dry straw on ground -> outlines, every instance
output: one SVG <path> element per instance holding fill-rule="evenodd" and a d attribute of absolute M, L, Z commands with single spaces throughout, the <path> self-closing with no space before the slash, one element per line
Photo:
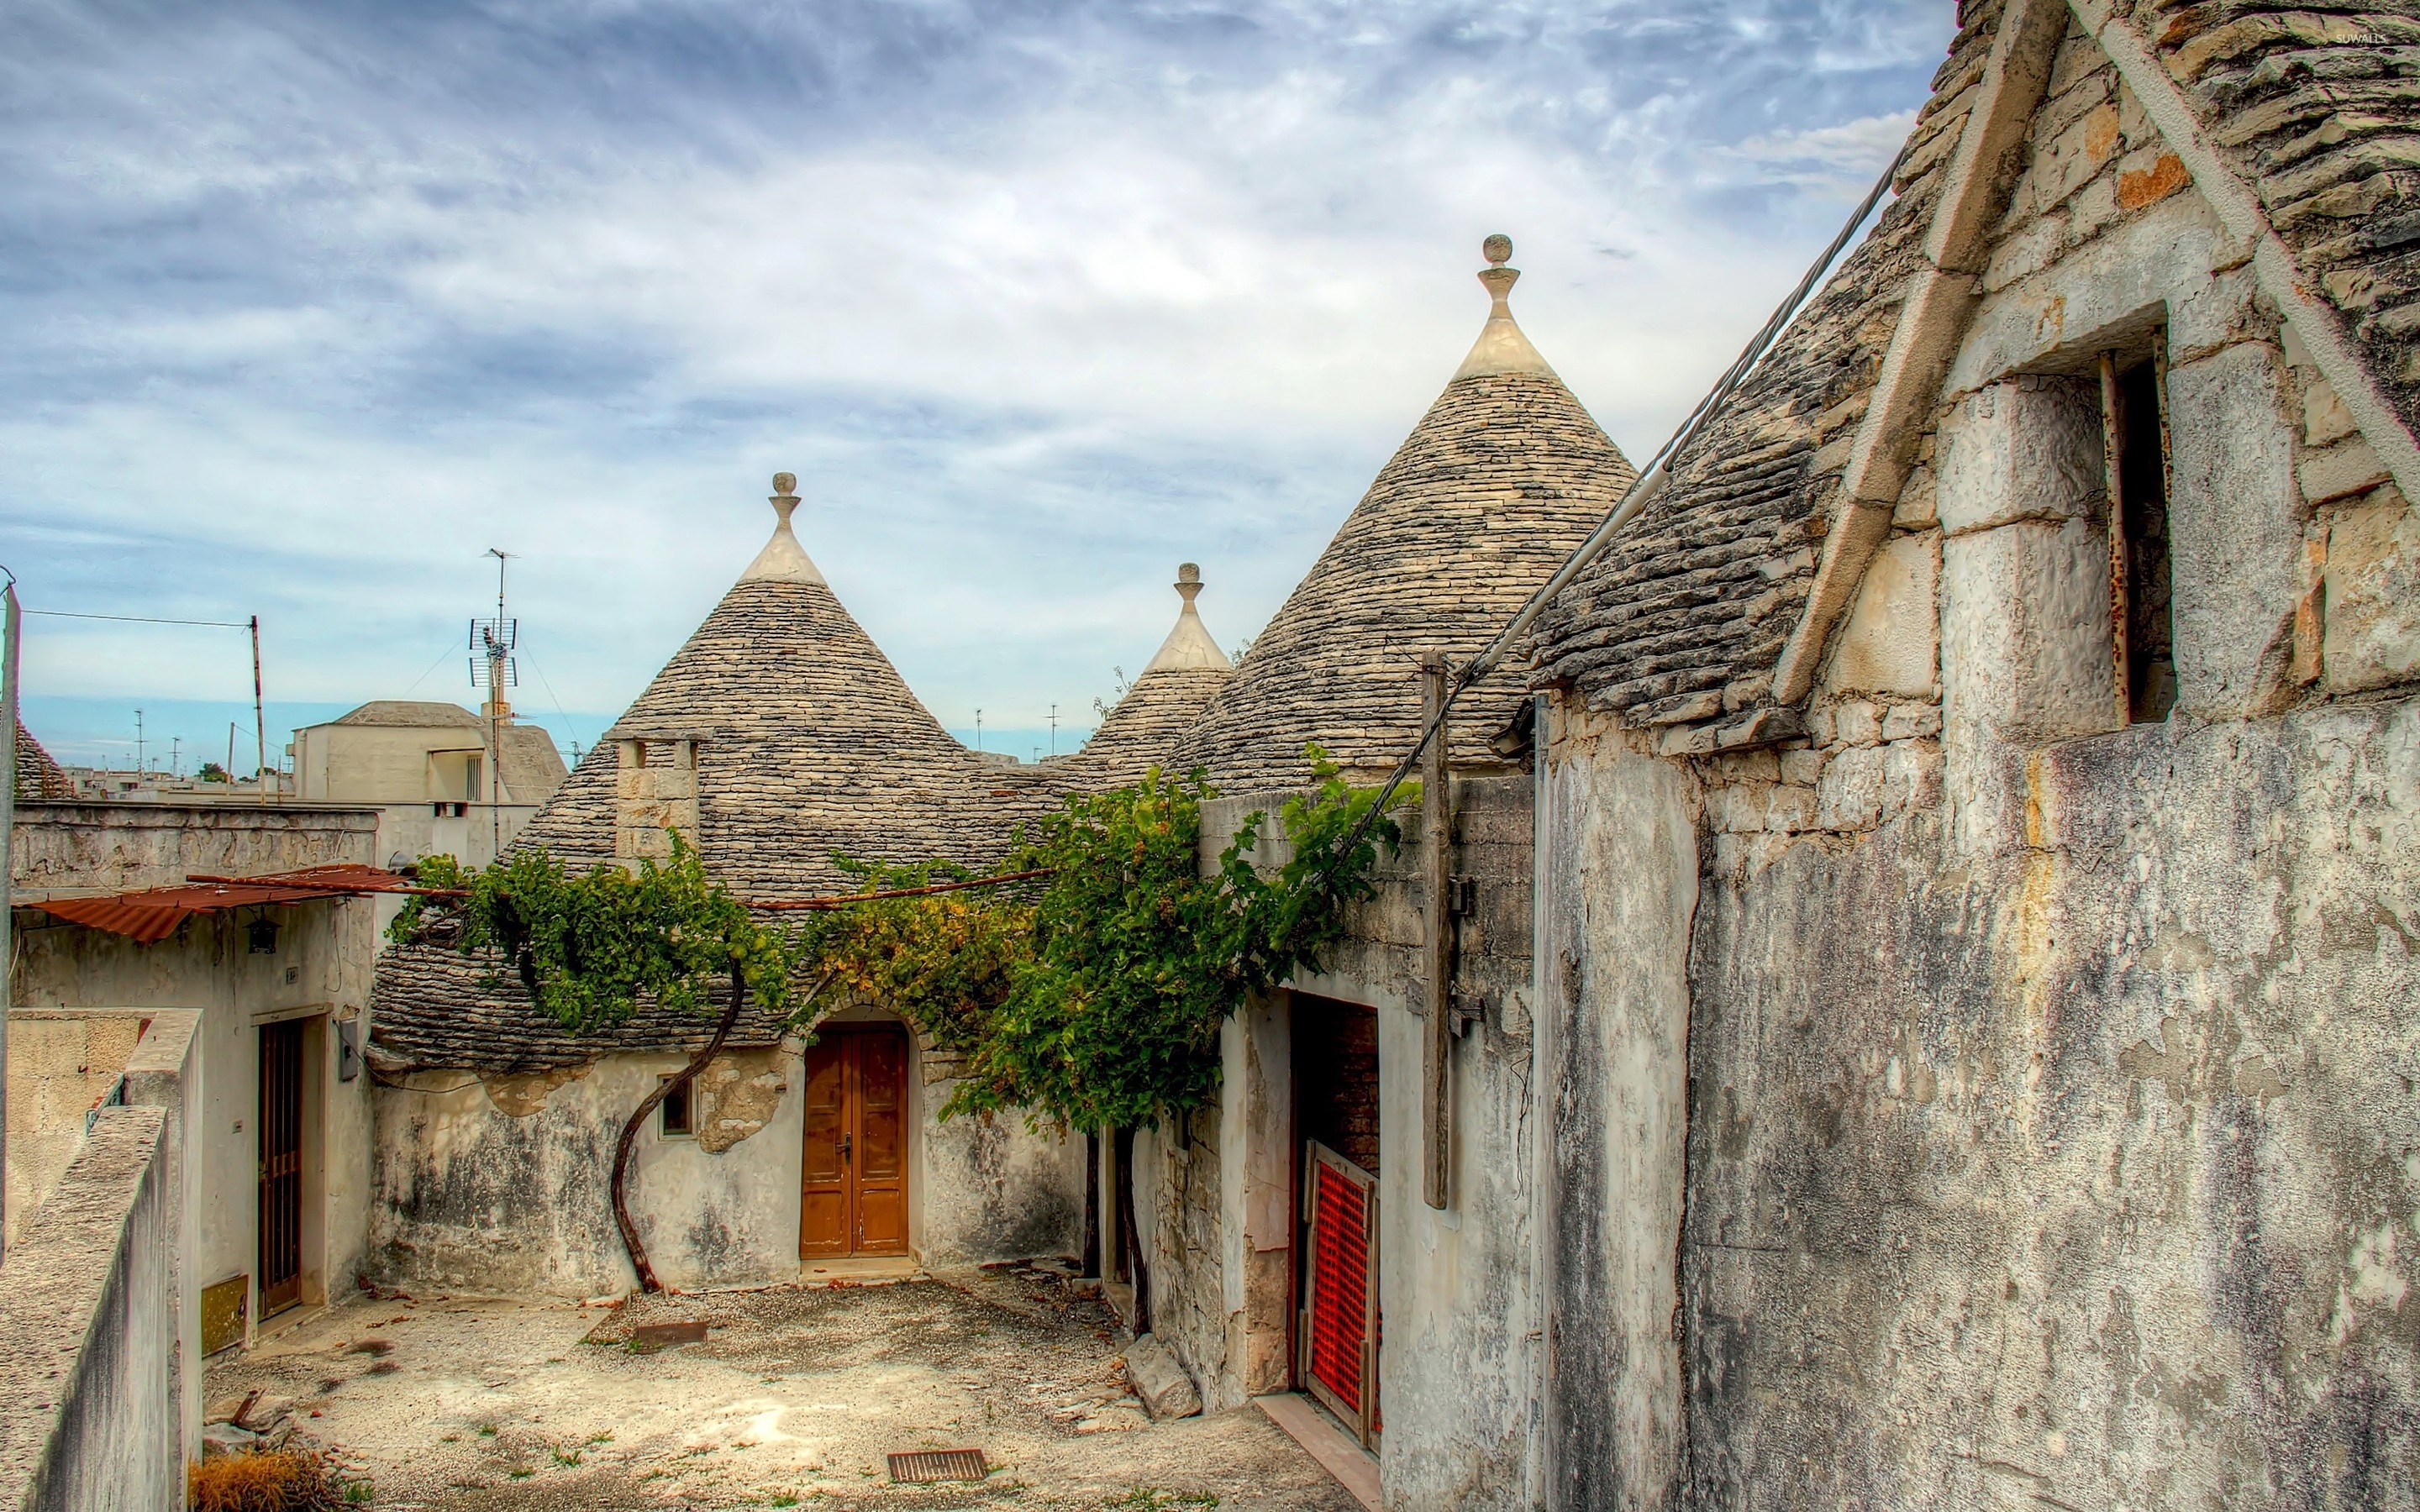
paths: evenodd
<path fill-rule="evenodd" d="M 188 1506 L 195 1512 L 323 1512 L 345 1505 L 344 1489 L 315 1455 L 287 1452 L 233 1455 L 211 1458 L 188 1470 Z"/>

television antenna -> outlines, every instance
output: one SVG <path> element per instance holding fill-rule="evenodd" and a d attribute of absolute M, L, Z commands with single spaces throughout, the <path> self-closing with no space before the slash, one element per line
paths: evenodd
<path fill-rule="evenodd" d="M 491 702 L 502 702 L 501 689 L 518 686 L 517 662 L 512 654 L 517 646 L 517 621 L 507 616 L 505 609 L 505 572 L 510 554 L 491 548 L 487 554 L 498 560 L 498 582 L 495 615 L 490 618 L 474 618 L 470 622 L 469 649 L 475 654 L 470 663 L 472 687 L 488 688 Z"/>
<path fill-rule="evenodd" d="M 517 648 L 518 625 L 506 612 L 506 569 L 511 554 L 492 547 L 486 552 L 499 563 L 496 608 L 493 618 L 471 620 L 468 647 L 476 654 L 470 659 L 473 687 L 486 687 L 489 696 L 482 709 L 486 726 L 486 754 L 485 793 L 465 795 L 474 803 L 484 796 L 491 815 L 491 860 L 501 855 L 501 803 L 503 799 L 501 730 L 511 715 L 504 689 L 518 686 L 517 661 L 512 653 Z"/>

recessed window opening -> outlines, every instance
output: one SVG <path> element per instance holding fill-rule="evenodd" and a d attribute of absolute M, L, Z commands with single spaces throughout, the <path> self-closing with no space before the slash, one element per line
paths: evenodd
<path fill-rule="evenodd" d="M 674 1082 L 674 1078 L 666 1076 L 659 1079 L 669 1085 L 669 1089 L 659 1106 L 659 1136 L 664 1138 L 686 1137 L 693 1134 L 690 1091 L 692 1084 L 688 1081 Z"/>
<path fill-rule="evenodd" d="M 2105 352 L 2101 363 L 2106 471 L 2113 493 L 2110 524 L 2110 593 L 2114 632 L 2113 656 L 2118 715 L 2125 723 L 2164 722 L 2175 704 L 2176 687 L 2171 611 L 2171 558 L 2168 514 L 2170 459 L 2165 395 L 2165 331 L 2153 332 L 2150 356 L 2132 361 Z"/>

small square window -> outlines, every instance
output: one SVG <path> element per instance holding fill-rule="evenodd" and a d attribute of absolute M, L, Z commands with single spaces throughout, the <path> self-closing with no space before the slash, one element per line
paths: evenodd
<path fill-rule="evenodd" d="M 681 1080 L 677 1085 L 672 1085 L 659 1105 L 659 1136 L 664 1138 L 686 1137 L 693 1135 L 690 1091 L 692 1083 Z M 659 1079 L 670 1085 L 675 1079 L 668 1076 Z"/>

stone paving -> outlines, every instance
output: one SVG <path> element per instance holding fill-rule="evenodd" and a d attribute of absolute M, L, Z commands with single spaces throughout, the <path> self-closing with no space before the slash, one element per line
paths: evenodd
<path fill-rule="evenodd" d="M 1047 1270 L 1030 1269 L 860 1284 L 638 1299 L 621 1307 L 451 1298 L 363 1297 L 211 1363 L 207 1396 L 224 1403 L 253 1391 L 294 1398 L 296 1420 L 349 1474 L 370 1482 L 376 1506 L 478 1509 L 805 1507 L 826 1512 L 899 1507 L 1240 1508 L 1355 1512 L 1357 1503 L 1256 1409 L 1153 1425 L 1126 1390 L 1114 1316 Z M 892 1485 L 885 1457 L 892 1451 L 981 1447 L 993 1470 L 981 1484 Z M 632 1335 L 641 1324 L 691 1320 L 708 1324 L 705 1340 L 649 1350 Z"/>

